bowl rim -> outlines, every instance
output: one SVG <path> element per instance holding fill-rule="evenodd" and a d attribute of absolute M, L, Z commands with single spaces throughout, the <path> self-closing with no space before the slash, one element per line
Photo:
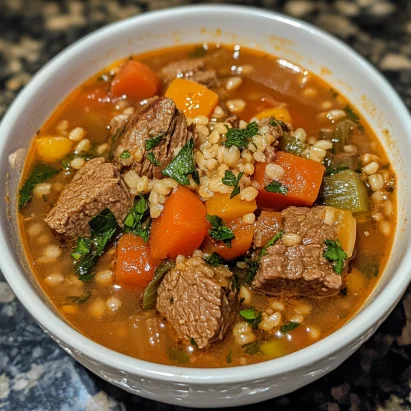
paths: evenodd
<path fill-rule="evenodd" d="M 332 356 L 345 346 L 366 335 L 368 330 L 385 318 L 403 294 L 411 277 L 411 247 L 407 249 L 401 258 L 395 276 L 381 292 L 379 296 L 342 327 L 323 339 L 307 347 L 283 357 L 250 365 L 219 368 L 191 368 L 160 364 L 134 358 L 107 348 L 89 339 L 66 323 L 48 306 L 44 302 L 31 285 L 24 280 L 25 274 L 20 266 L 13 260 L 11 246 L 7 242 L 8 233 L 5 225 L 0 225 L 0 248 L 2 252 L 0 267 L 6 279 L 20 301 L 39 324 L 51 334 L 56 340 L 68 345 L 76 352 L 104 365 L 146 378 L 175 383 L 203 384 L 238 383 L 270 377 L 291 372 Z M 26 100 L 32 99 L 38 91 L 38 85 L 59 67 L 63 62 L 75 57 L 78 51 L 91 44 L 98 37 L 114 31 L 123 26 L 130 26 L 143 21 L 154 21 L 159 17 L 182 17 L 188 13 L 200 14 L 212 11 L 241 14 L 245 18 L 250 15 L 275 20 L 292 26 L 321 38 L 365 68 L 370 76 L 374 77 L 391 101 L 397 108 L 405 124 L 411 129 L 411 118 L 403 102 L 388 82 L 374 67 L 355 51 L 338 39 L 308 23 L 272 11 L 250 7 L 234 5 L 192 5 L 149 12 L 107 25 L 87 35 L 62 51 L 41 69 L 15 99 L 0 124 L 0 152 L 4 156 L 4 147 L 14 123 L 19 118 Z"/>

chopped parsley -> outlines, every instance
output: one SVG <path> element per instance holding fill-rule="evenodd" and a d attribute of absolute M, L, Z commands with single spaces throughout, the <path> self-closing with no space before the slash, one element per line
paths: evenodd
<path fill-rule="evenodd" d="M 194 338 L 191 337 L 190 340 L 190 345 L 195 348 L 198 348 L 198 345 Z"/>
<path fill-rule="evenodd" d="M 124 221 L 124 233 L 132 233 L 141 237 L 146 243 L 148 240 L 150 235 L 150 231 L 151 225 L 152 220 L 149 215 L 149 209 L 147 201 L 141 193 L 138 199 L 130 210 L 126 217 Z"/>
<path fill-rule="evenodd" d="M 167 354 L 170 360 L 178 364 L 186 364 L 190 363 L 190 360 L 189 356 L 187 352 L 181 349 L 177 348 L 169 347 L 167 350 Z"/>
<path fill-rule="evenodd" d="M 154 153 L 152 152 L 148 152 L 147 154 L 147 158 L 152 165 L 159 167 L 161 166 L 161 164 L 155 157 Z"/>
<path fill-rule="evenodd" d="M 88 222 L 91 230 L 90 248 L 85 240 L 78 240 L 75 248 L 71 256 L 75 259 L 74 264 L 76 273 L 79 279 L 83 281 L 90 281 L 94 275 L 94 269 L 97 264 L 99 258 L 104 251 L 107 245 L 117 230 L 118 226 L 116 218 L 110 210 L 106 208 Z M 80 256 L 77 260 L 79 250 L 86 254 L 80 254 Z M 88 249 L 87 253 L 84 252 Z"/>
<path fill-rule="evenodd" d="M 62 167 L 66 170 L 70 170 L 71 166 L 71 161 L 75 158 L 81 158 L 85 160 L 85 161 L 89 161 L 90 159 L 94 158 L 94 155 L 90 154 L 78 154 L 72 153 L 65 157 L 62 161 Z"/>
<path fill-rule="evenodd" d="M 283 131 L 288 131 L 288 127 L 286 123 L 280 120 L 279 120 L 272 118 L 269 123 L 269 125 L 276 127 L 280 126 Z"/>
<path fill-rule="evenodd" d="M 246 271 L 244 279 L 244 283 L 249 285 L 250 284 L 251 284 L 259 268 L 259 261 L 254 260 L 246 257 L 244 261 L 246 265 Z"/>
<path fill-rule="evenodd" d="M 196 58 L 204 57 L 206 54 L 208 50 L 204 45 L 197 45 L 199 46 L 195 46 L 193 50 L 188 55 L 189 57 Z"/>
<path fill-rule="evenodd" d="M 281 328 L 280 329 L 281 332 L 285 334 L 294 330 L 301 325 L 297 322 L 290 321 L 290 322 L 283 324 Z"/>
<path fill-rule="evenodd" d="M 329 261 L 333 262 L 333 267 L 335 272 L 339 275 L 341 275 L 344 269 L 344 265 L 346 258 L 347 260 L 347 255 L 343 249 L 339 240 L 334 241 L 332 240 L 325 240 L 325 245 L 326 247 L 323 256 Z"/>
<path fill-rule="evenodd" d="M 129 151 L 125 150 L 120 154 L 120 158 L 123 159 L 129 159 L 131 155 Z"/>
<path fill-rule="evenodd" d="M 254 342 L 249 343 L 242 346 L 242 347 L 247 354 L 251 355 L 255 355 L 260 353 L 261 352 L 260 348 L 260 344 L 258 341 L 254 341 Z"/>
<path fill-rule="evenodd" d="M 232 350 L 230 349 L 227 354 L 226 359 L 226 363 L 230 364 L 231 362 L 232 364 Z"/>
<path fill-rule="evenodd" d="M 259 311 L 253 309 L 253 308 L 249 308 L 251 309 L 241 310 L 239 313 L 242 318 L 248 322 L 252 326 L 253 330 L 257 329 L 259 324 L 262 320 L 262 313 Z"/>
<path fill-rule="evenodd" d="M 360 118 L 352 108 L 348 105 L 344 108 L 344 110 L 346 113 L 348 118 L 354 122 L 358 124 L 360 122 Z"/>
<path fill-rule="evenodd" d="M 215 267 L 219 265 L 223 265 L 226 263 L 224 259 L 218 254 L 214 252 L 212 254 L 208 255 L 203 258 L 208 264 Z"/>
<path fill-rule="evenodd" d="M 270 239 L 260 251 L 259 255 L 259 259 L 260 259 L 266 254 L 267 250 L 267 248 L 273 246 L 277 241 L 283 237 L 284 233 L 285 232 L 281 230 Z"/>
<path fill-rule="evenodd" d="M 92 294 L 92 290 L 88 290 L 79 296 L 68 296 L 67 299 L 69 299 L 72 303 L 77 304 L 82 304 L 88 300 Z"/>
<path fill-rule="evenodd" d="M 235 236 L 232 230 L 226 226 L 224 224 L 223 220 L 219 217 L 215 215 L 210 215 L 206 215 L 207 220 L 212 224 L 212 228 L 208 230 L 209 234 L 211 238 L 217 241 L 223 241 L 228 248 L 231 248 L 231 242 L 235 237 Z"/>
<path fill-rule="evenodd" d="M 226 169 L 225 174 L 226 175 L 222 178 L 222 182 L 226 185 L 235 187 L 231 193 L 230 198 L 231 199 L 240 193 L 240 190 L 239 183 L 244 173 L 240 172 L 236 178 L 235 174 L 231 171 Z"/>
<path fill-rule="evenodd" d="M 145 142 L 145 146 L 146 150 L 151 150 L 158 146 L 165 137 L 165 134 L 163 133 L 157 136 L 146 140 Z"/>
<path fill-rule="evenodd" d="M 266 186 L 265 185 L 265 190 L 268 192 L 276 193 L 280 194 L 285 195 L 288 193 L 288 188 L 279 182 L 277 181 L 273 181 Z"/>
<path fill-rule="evenodd" d="M 19 198 L 18 205 L 19 211 L 32 200 L 33 191 L 36 185 L 42 183 L 58 174 L 60 170 L 45 164 L 38 164 L 32 169 L 30 176 L 26 180 L 23 186 L 19 191 Z"/>
<path fill-rule="evenodd" d="M 71 257 L 76 260 L 79 260 L 82 256 L 86 255 L 90 252 L 91 246 L 91 240 L 88 238 L 79 236 L 77 240 L 76 246 L 71 254 Z"/>
<path fill-rule="evenodd" d="M 258 133 L 258 126 L 256 122 L 251 122 L 243 129 L 231 128 L 227 131 L 226 135 L 227 141 L 224 143 L 226 147 L 237 146 L 240 150 L 245 149 L 248 145 L 252 137 Z"/>
<path fill-rule="evenodd" d="M 189 185 L 190 183 L 188 176 L 190 174 L 194 174 L 196 170 L 194 158 L 194 140 L 190 139 L 182 148 L 179 152 L 169 164 L 165 168 L 162 172 L 165 176 L 172 178 L 182 185 Z"/>

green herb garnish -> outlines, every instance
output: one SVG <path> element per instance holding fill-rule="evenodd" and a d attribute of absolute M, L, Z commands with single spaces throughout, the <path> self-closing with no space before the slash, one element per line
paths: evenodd
<path fill-rule="evenodd" d="M 148 152 L 147 154 L 147 158 L 152 165 L 159 167 L 161 166 L 161 164 L 155 157 L 154 153 L 152 152 Z"/>
<path fill-rule="evenodd" d="M 261 352 L 260 348 L 260 344 L 258 341 L 254 341 L 254 342 L 249 343 L 242 346 L 242 347 L 247 354 L 251 355 L 255 355 L 260 353 Z"/>
<path fill-rule="evenodd" d="M 281 328 L 280 329 L 281 332 L 285 334 L 292 331 L 301 325 L 299 323 L 290 321 L 290 322 L 283 324 Z"/>
<path fill-rule="evenodd" d="M 344 269 L 344 265 L 346 258 L 347 260 L 347 255 L 343 249 L 339 240 L 334 241 L 332 240 L 325 240 L 326 247 L 323 255 L 328 261 L 332 261 L 334 270 L 337 274 L 341 275 Z"/>
<path fill-rule="evenodd" d="M 131 208 L 124 221 L 124 232 L 128 233 L 132 233 L 141 237 L 146 242 L 148 242 L 150 234 L 151 224 L 152 220 L 149 215 L 149 209 L 147 201 L 142 194 L 139 194 L 139 199 L 135 203 L 133 207 Z"/>
<path fill-rule="evenodd" d="M 265 189 L 267 192 L 278 193 L 284 195 L 286 195 L 288 192 L 288 188 L 279 182 L 277 181 L 273 181 L 266 186 L 265 185 Z"/>
<path fill-rule="evenodd" d="M 219 255 L 217 253 L 213 252 L 213 253 L 203 258 L 208 264 L 215 267 L 219 265 L 223 265 L 226 263 L 224 259 Z"/>
<path fill-rule="evenodd" d="M 258 324 L 262 321 L 262 313 L 259 311 L 257 311 L 252 308 L 249 309 L 243 310 L 242 309 L 239 313 L 241 317 L 251 324 L 251 325 L 254 331 L 258 328 Z"/>
<path fill-rule="evenodd" d="M 162 133 L 157 136 L 152 138 L 147 139 L 145 142 L 145 146 L 146 150 L 151 150 L 158 146 L 165 137 L 165 135 L 166 134 Z"/>
<path fill-rule="evenodd" d="M 181 349 L 169 347 L 167 350 L 167 354 L 170 360 L 176 363 L 181 364 L 186 364 L 190 363 L 190 359 L 189 356 L 186 351 L 185 351 Z"/>
<path fill-rule="evenodd" d="M 226 361 L 228 364 L 232 363 L 232 352 L 231 348 L 228 352 L 227 356 L 226 357 Z"/>
<path fill-rule="evenodd" d="M 182 148 L 176 156 L 165 168 L 162 172 L 165 176 L 172 178 L 182 185 L 189 185 L 190 183 L 188 175 L 196 172 L 196 169 L 194 159 L 194 140 L 190 139 Z"/>
<path fill-rule="evenodd" d="M 212 224 L 212 228 L 208 230 L 209 234 L 211 238 L 217 241 L 223 241 L 228 248 L 231 248 L 231 240 L 235 238 L 235 236 L 232 230 L 226 226 L 224 224 L 223 220 L 219 217 L 215 215 L 210 215 L 206 215 L 207 220 Z"/>
<path fill-rule="evenodd" d="M 267 249 L 275 244 L 278 240 L 282 238 L 284 234 L 284 231 L 281 230 L 270 239 L 260 251 L 259 256 L 259 261 L 265 254 L 266 256 Z"/>
<path fill-rule="evenodd" d="M 246 128 L 242 129 L 232 128 L 228 129 L 226 135 L 227 141 L 224 143 L 226 147 L 237 146 L 240 150 L 245 149 L 248 145 L 252 137 L 258 133 L 258 126 L 256 122 L 253 122 L 248 124 Z"/>
<path fill-rule="evenodd" d="M 88 290 L 85 292 L 80 296 L 68 296 L 67 299 L 71 300 L 72 303 L 77 304 L 82 304 L 88 300 L 92 294 L 92 290 Z"/>
<path fill-rule="evenodd" d="M 111 211 L 106 208 L 88 222 L 91 230 L 90 246 L 88 253 L 80 256 L 74 263 L 76 273 L 80 280 L 85 281 L 90 281 L 94 275 L 94 270 L 99 258 L 116 231 L 118 227 L 117 220 Z M 78 240 L 75 250 L 73 252 L 74 256 L 77 257 L 78 245 L 80 241 L 80 250 L 85 251 L 88 246 L 86 241 Z"/>
<path fill-rule="evenodd" d="M 360 122 L 360 118 L 352 108 L 348 105 L 344 108 L 344 110 L 346 113 L 348 118 L 353 121 L 353 122 L 358 123 Z"/>
<path fill-rule="evenodd" d="M 71 167 L 71 161 L 75 158 L 81 158 L 85 160 L 86 161 L 88 161 L 96 156 L 92 155 L 93 154 L 78 154 L 72 153 L 65 157 L 62 161 L 62 166 L 65 170 L 69 170 Z"/>
<path fill-rule="evenodd" d="M 226 175 L 222 178 L 222 182 L 226 185 L 235 187 L 231 193 L 230 198 L 231 199 L 240 193 L 240 190 L 239 183 L 244 173 L 240 172 L 236 178 L 235 174 L 231 171 L 226 169 L 225 174 Z"/>
<path fill-rule="evenodd" d="M 206 54 L 208 50 L 205 47 L 204 49 L 204 45 L 199 45 L 194 47 L 193 51 L 188 54 L 190 56 L 188 57 L 197 58 L 204 57 Z"/>
<path fill-rule="evenodd" d="M 246 273 L 244 279 L 244 283 L 249 285 L 250 284 L 251 284 L 259 268 L 259 260 L 257 261 L 246 257 L 244 261 L 246 265 Z"/>
<path fill-rule="evenodd" d="M 79 260 L 82 256 L 86 255 L 90 252 L 91 248 L 91 240 L 85 237 L 78 237 L 77 241 L 76 246 L 71 254 L 71 257 L 76 260 Z"/>
<path fill-rule="evenodd" d="M 159 265 L 155 271 L 154 276 L 152 280 L 148 285 L 144 291 L 142 304 L 144 310 L 147 310 L 155 308 L 157 299 L 157 291 L 160 284 L 163 278 L 168 271 L 175 267 L 175 261 L 171 260 L 165 260 Z"/>
<path fill-rule="evenodd" d="M 120 154 L 120 158 L 123 159 L 129 159 L 131 155 L 129 151 L 125 150 Z"/>
<path fill-rule="evenodd" d="M 33 191 L 36 185 L 42 183 L 58 174 L 60 170 L 45 164 L 38 164 L 32 169 L 30 176 L 26 180 L 23 186 L 19 191 L 19 197 L 18 206 L 19 210 L 20 210 L 31 201 Z"/>
<path fill-rule="evenodd" d="M 198 348 L 198 345 L 194 338 L 191 337 L 190 340 L 190 345 L 195 348 Z"/>

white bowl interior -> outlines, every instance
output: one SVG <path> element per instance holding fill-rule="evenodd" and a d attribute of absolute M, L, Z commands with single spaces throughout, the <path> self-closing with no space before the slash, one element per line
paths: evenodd
<path fill-rule="evenodd" d="M 411 259 L 408 250 L 410 234 L 410 186 L 411 164 L 409 157 L 411 123 L 408 113 L 396 95 L 379 74 L 344 45 L 314 28 L 284 17 L 258 10 L 235 7 L 203 7 L 196 8 L 180 8 L 160 13 L 152 13 L 116 24 L 91 35 L 69 49 L 45 67 L 19 97 L 2 123 L 0 139 L 1 167 L 3 178 L 0 184 L 2 196 L 11 198 L 6 207 L 2 207 L 0 219 L 2 234 L 0 244 L 4 257 L 0 263 L 8 280 L 18 296 L 43 327 L 50 329 L 52 334 L 98 360 L 134 372 L 152 375 L 164 380 L 184 381 L 189 376 L 194 384 L 212 377 L 214 382 L 244 381 L 283 372 L 305 366 L 324 355 L 330 355 L 362 334 L 388 314 L 404 290 L 411 274 L 405 263 Z M 176 45 L 199 43 L 207 41 L 241 45 L 262 50 L 298 64 L 320 76 L 351 101 L 377 133 L 398 175 L 398 227 L 395 237 L 393 253 L 383 276 L 360 314 L 342 329 L 311 347 L 272 362 L 249 366 L 247 371 L 236 368 L 227 369 L 223 376 L 218 370 L 197 370 L 163 366 L 129 358 L 92 343 L 61 322 L 41 301 L 39 291 L 32 281 L 17 235 L 15 202 L 18 182 L 25 154 L 34 134 L 67 94 L 89 77 L 116 59 L 154 49 Z"/>

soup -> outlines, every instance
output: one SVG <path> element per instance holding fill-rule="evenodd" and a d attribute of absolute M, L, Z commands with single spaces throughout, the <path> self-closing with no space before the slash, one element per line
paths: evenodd
<path fill-rule="evenodd" d="M 222 367 L 246 365 L 284 356 L 318 341 L 343 326 L 363 305 L 382 273 L 391 248 L 396 222 L 395 173 L 374 133 L 349 102 L 319 78 L 291 62 L 238 46 L 208 44 L 159 50 L 118 61 L 86 81 L 65 99 L 35 136 L 26 161 L 18 205 L 21 237 L 35 276 L 58 313 L 77 330 L 94 341 L 119 352 L 152 362 L 195 367 Z"/>

